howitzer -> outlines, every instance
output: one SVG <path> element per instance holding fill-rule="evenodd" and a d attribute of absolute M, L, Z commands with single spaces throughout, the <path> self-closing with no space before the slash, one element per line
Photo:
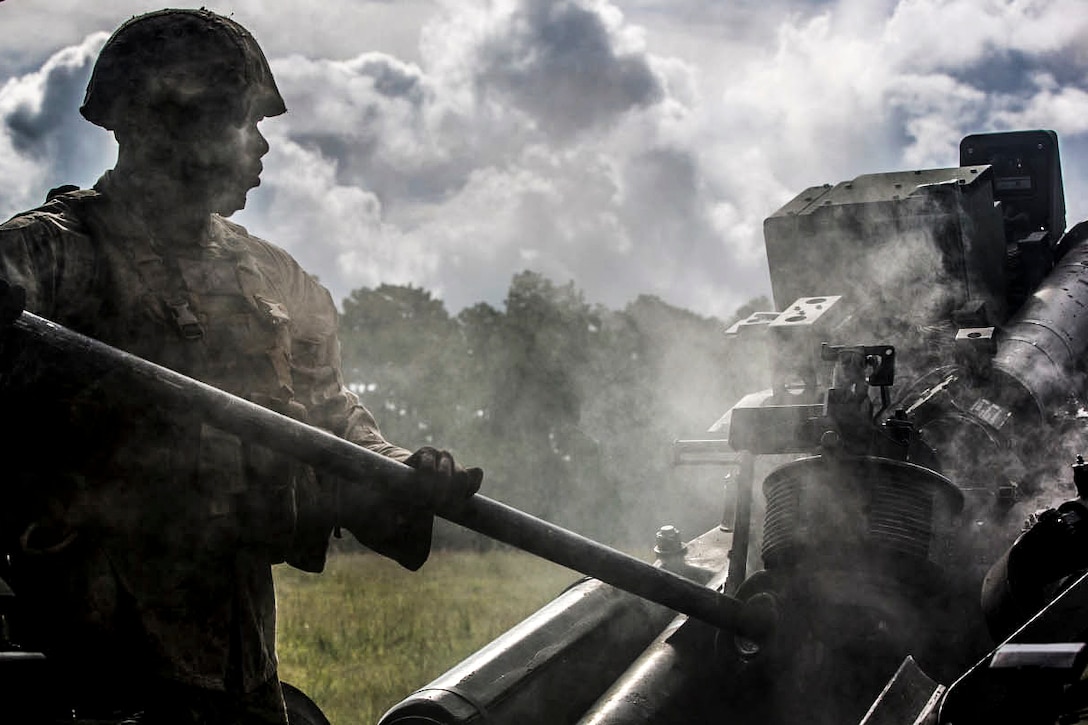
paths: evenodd
<path fill-rule="evenodd" d="M 5 341 L 33 354 L 57 357 L 72 364 L 61 366 L 89 383 L 108 374 L 113 385 L 122 385 L 144 399 L 165 407 L 198 411 L 210 424 L 239 436 L 285 452 L 307 464 L 363 486 L 371 486 L 390 498 L 426 504 L 434 495 L 421 487 L 421 479 L 412 468 L 314 427 L 78 333 L 26 311 L 17 312 L 9 307 Z M 451 508 L 435 511 L 439 516 L 467 528 L 724 629 L 753 633 L 764 625 L 764 617 L 754 610 L 743 611 L 743 605 L 733 598 L 482 495 L 477 495 Z"/>
<path fill-rule="evenodd" d="M 1067 484 L 1061 474 L 1070 450 L 1083 444 L 1083 359 L 1088 348 L 1088 247 L 1082 234 L 1066 234 L 1057 136 L 1051 131 L 1030 131 L 966 136 L 958 167 L 874 174 L 805 190 L 765 220 L 764 234 L 777 311 L 755 313 L 728 331 L 755 354 L 766 354 L 772 387 L 741 398 L 702 440 L 678 443 L 677 457 L 744 467 L 736 482 L 736 515 L 700 537 L 658 550 L 662 567 L 708 566 L 706 554 L 724 540 L 734 555 L 716 557 L 713 578 L 737 599 L 777 613 L 774 631 L 756 643 L 679 616 L 629 648 L 623 634 L 600 632 L 616 656 L 597 659 L 603 677 L 583 678 L 586 651 L 549 628 L 557 620 L 595 612 L 562 597 L 389 710 L 380 725 L 452 725 L 482 722 L 599 725 L 657 725 L 720 722 L 748 725 L 806 722 L 824 725 L 950 722 L 1023 722 L 1026 711 L 1052 724 L 1062 703 L 1033 703 L 1035 691 L 1049 698 L 1083 670 L 1088 632 L 1082 578 L 1040 615 L 1039 623 L 1075 619 L 1065 627 L 1024 626 L 1008 644 L 1024 645 L 1024 636 L 1074 638 L 1048 650 L 990 652 L 1003 636 L 989 630 L 987 618 L 1007 603 L 999 585 L 985 604 L 979 594 L 986 577 L 1017 586 L 1063 538 L 1051 537 L 1013 572 L 994 566 L 1019 533 L 1025 512 Z M 1050 677 L 1044 691 L 1024 668 L 1041 661 L 1060 663 L 1065 681 Z M 531 667 L 543 651 L 578 675 Z M 749 537 L 754 545 L 751 573 L 743 557 Z M 751 501 L 755 467 L 764 480 Z M 1021 706 L 996 697 L 1003 686 Z M 503 688 L 503 671 L 515 681 Z"/>

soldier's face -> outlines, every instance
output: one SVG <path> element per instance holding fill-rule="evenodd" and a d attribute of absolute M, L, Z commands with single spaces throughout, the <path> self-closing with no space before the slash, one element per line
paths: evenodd
<path fill-rule="evenodd" d="M 156 120 L 142 125 L 143 133 L 132 135 L 143 148 L 141 156 L 146 169 L 176 190 L 182 204 L 195 204 L 227 216 L 245 206 L 247 192 L 260 184 L 260 175 L 263 169 L 261 158 L 270 148 L 257 126 L 263 116 L 250 112 L 228 113 L 219 108 L 188 108 L 158 113 Z"/>
<path fill-rule="evenodd" d="M 191 139 L 185 154 L 184 169 L 187 183 L 207 190 L 212 210 L 226 216 L 245 207 L 247 191 L 260 185 L 260 175 L 263 170 L 262 157 L 269 151 L 269 145 L 257 127 L 262 117 L 247 113 L 242 118 L 210 118 L 205 121 Z"/>

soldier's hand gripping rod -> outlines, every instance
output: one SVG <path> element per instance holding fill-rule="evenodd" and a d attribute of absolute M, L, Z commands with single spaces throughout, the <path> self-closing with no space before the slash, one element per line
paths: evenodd
<path fill-rule="evenodd" d="M 31 313 L 12 309 L 0 310 L 0 324 L 9 323 L 2 340 L 37 355 L 54 356 L 68 364 L 60 367 L 81 379 L 98 380 L 105 376 L 125 386 L 126 395 L 154 401 L 156 405 L 199 411 L 213 426 L 290 454 L 315 468 L 374 488 L 389 498 L 417 501 L 426 495 L 420 491 L 414 469 L 328 433 L 186 376 L 63 327 Z M 760 628 L 750 626 L 742 602 L 489 498 L 477 494 L 452 510 L 439 510 L 436 514 L 463 526 L 715 626 L 743 633 Z"/>

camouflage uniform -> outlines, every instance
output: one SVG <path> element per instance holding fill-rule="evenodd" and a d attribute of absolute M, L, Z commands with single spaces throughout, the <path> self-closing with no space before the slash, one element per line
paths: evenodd
<path fill-rule="evenodd" d="M 271 693 L 272 711 L 277 712 L 274 599 L 270 564 L 285 560 L 308 571 L 321 570 L 335 514 L 335 481 L 319 480 L 311 469 L 211 427 L 189 411 L 163 411 L 147 400 L 126 400 L 105 381 L 79 388 L 57 382 L 45 362 L 15 357 L 5 390 L 5 410 L 25 412 L 27 418 L 7 421 L 6 439 L 14 451 L 34 451 L 42 440 L 54 442 L 49 460 L 18 460 L 6 483 L 9 503 L 0 522 L 8 539 L 18 535 L 16 582 L 20 597 L 44 624 L 35 643 L 71 666 L 88 685 L 84 698 L 124 702 L 151 686 L 204 692 Z M 27 309 L 77 331 L 322 428 L 400 461 L 410 453 L 384 440 L 372 416 L 344 386 L 339 365 L 336 312 L 329 293 L 283 251 L 214 214 L 205 235 L 186 245 L 159 245 L 127 201 L 138 194 L 108 172 L 92 190 L 67 193 L 0 226 L 0 278 L 27 288 Z M 414 569 L 426 558 L 430 540 L 430 514 L 376 502 L 369 532 L 351 529 L 366 544 Z M 254 721 L 286 721 L 279 715 Z"/>

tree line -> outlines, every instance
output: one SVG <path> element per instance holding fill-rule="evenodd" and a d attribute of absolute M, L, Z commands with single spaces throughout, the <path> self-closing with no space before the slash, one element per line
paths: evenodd
<path fill-rule="evenodd" d="M 486 469 L 482 493 L 585 535 L 618 545 L 650 544 L 657 526 L 685 519 L 709 529 L 722 512 L 707 509 L 707 496 L 720 499 L 721 471 L 679 471 L 672 462 L 672 441 L 701 436 L 742 394 L 758 389 L 763 361 L 723 335 L 729 320 L 701 316 L 642 295 L 619 311 L 588 303 L 573 283 L 558 284 L 530 270 L 513 277 L 502 310 L 482 302 L 451 316 L 442 302 L 422 287 L 388 285 L 354 290 L 342 304 L 341 339 L 345 380 L 378 420 L 385 437 L 409 449 L 427 443 L 451 449 L 459 461 Z M 439 544 L 486 546 L 479 538 L 448 524 L 438 530 Z M 763 298 L 738 311 L 736 317 L 770 306 Z"/>

